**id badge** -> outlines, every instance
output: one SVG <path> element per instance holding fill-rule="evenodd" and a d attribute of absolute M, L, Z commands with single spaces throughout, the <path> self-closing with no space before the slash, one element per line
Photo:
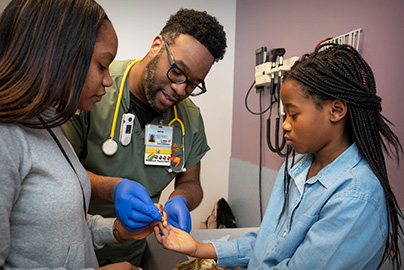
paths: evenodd
<path fill-rule="evenodd" d="M 172 150 L 173 136 L 173 127 L 171 126 L 157 125 L 147 124 L 145 128 L 145 165 L 165 166 L 169 166 L 171 157 Z"/>

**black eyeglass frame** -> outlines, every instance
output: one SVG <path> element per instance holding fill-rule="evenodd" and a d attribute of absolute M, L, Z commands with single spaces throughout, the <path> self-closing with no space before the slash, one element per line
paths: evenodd
<path fill-rule="evenodd" d="M 188 85 L 185 89 L 188 95 L 193 96 L 198 96 L 207 92 L 206 86 L 204 81 L 201 82 L 201 86 L 189 80 L 188 77 L 175 62 L 173 58 L 172 54 L 164 37 L 163 38 L 163 39 L 168 57 L 171 66 L 167 72 L 167 78 L 173 83 L 178 84 L 182 84 L 186 83 Z M 185 78 L 185 79 L 180 81 L 176 81 L 171 78 L 170 78 L 169 74 L 172 69 L 175 69 L 179 71 Z M 188 86 L 190 84 L 193 88 L 191 93 L 187 92 Z M 193 92 L 196 88 L 200 88 L 201 92 L 194 94 Z"/>

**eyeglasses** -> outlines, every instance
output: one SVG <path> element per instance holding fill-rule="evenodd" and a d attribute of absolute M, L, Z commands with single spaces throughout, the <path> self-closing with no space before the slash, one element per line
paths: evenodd
<path fill-rule="evenodd" d="M 163 38 L 165 46 L 171 67 L 170 68 L 167 72 L 167 76 L 169 80 L 173 83 L 178 84 L 182 84 L 186 83 L 187 85 L 185 90 L 188 95 L 193 96 L 197 96 L 207 92 L 207 90 L 205 86 L 205 82 L 203 81 L 199 84 L 197 84 L 189 80 L 187 76 L 179 67 L 174 61 L 173 57 L 165 39 Z"/>

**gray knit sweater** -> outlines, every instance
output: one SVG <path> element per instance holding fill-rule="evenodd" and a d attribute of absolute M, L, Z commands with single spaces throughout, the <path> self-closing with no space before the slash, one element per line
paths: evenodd
<path fill-rule="evenodd" d="M 15 268 L 24 269 L 73 269 L 96 268 L 98 265 L 93 248 L 100 248 L 107 242 L 116 242 L 112 230 L 114 219 L 105 219 L 99 216 L 84 215 L 87 210 L 83 206 L 83 193 L 87 209 L 89 204 L 91 188 L 88 177 L 84 169 L 77 159 L 70 146 L 58 128 L 52 129 L 66 152 L 76 171 L 79 179 L 46 129 L 33 129 L 16 125 L 0 125 L 0 269 L 11 269 Z"/>

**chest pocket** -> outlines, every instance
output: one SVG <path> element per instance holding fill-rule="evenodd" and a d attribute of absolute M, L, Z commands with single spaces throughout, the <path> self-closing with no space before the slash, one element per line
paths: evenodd
<path fill-rule="evenodd" d="M 305 214 L 294 218 L 290 223 L 291 225 L 289 230 L 286 226 L 282 226 L 279 231 L 278 240 L 274 248 L 270 252 L 274 251 L 280 255 L 286 258 L 290 257 L 296 250 L 306 238 L 307 233 L 314 223 L 318 220 L 319 216 L 317 215 L 313 216 Z"/>

